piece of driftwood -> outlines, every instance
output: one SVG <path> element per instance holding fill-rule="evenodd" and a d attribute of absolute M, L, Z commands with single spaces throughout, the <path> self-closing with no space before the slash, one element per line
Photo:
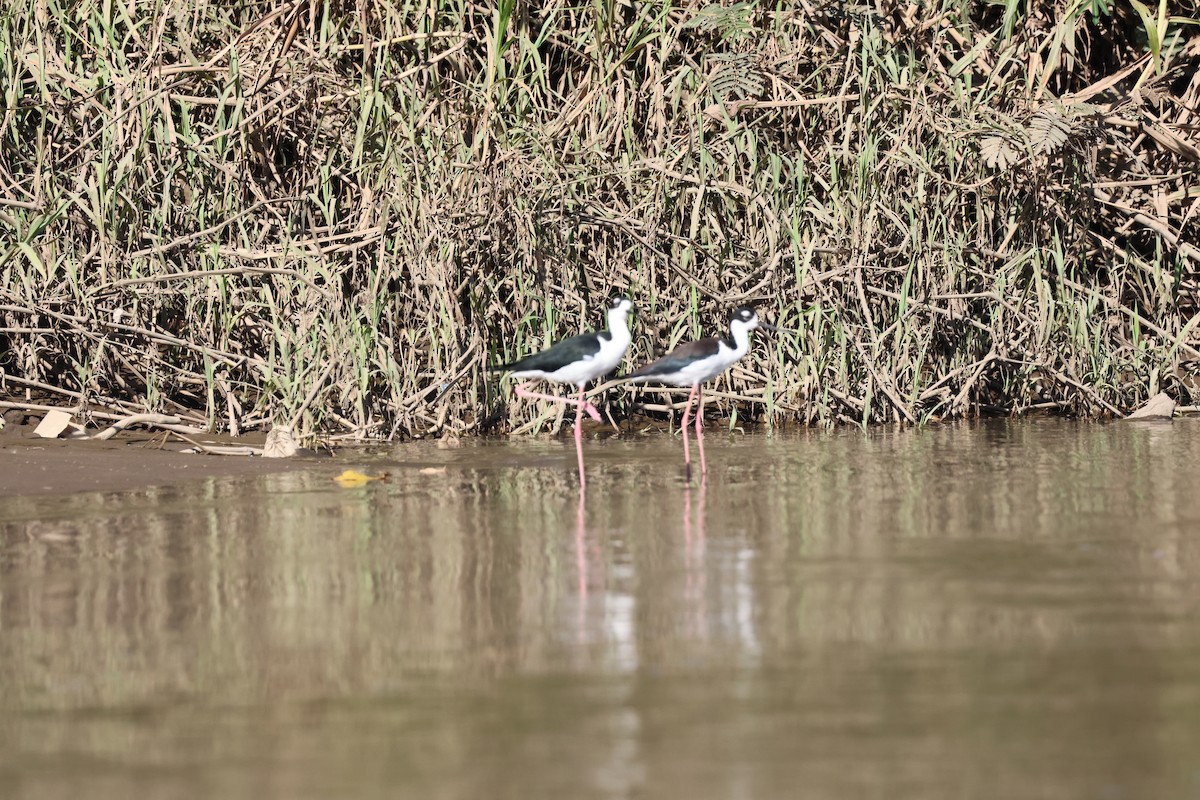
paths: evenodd
<path fill-rule="evenodd" d="M 250 457 L 263 455 L 263 449 L 252 446 L 223 446 L 194 443 L 192 448 L 180 452 L 186 453 L 231 456 L 245 456 Z"/>
<path fill-rule="evenodd" d="M 106 440 L 111 438 L 121 431 L 135 424 L 142 424 L 156 427 L 175 432 L 196 435 L 206 433 L 203 430 L 183 425 L 180 417 L 170 415 L 152 414 L 136 414 L 117 421 L 110 427 L 89 438 L 97 440 Z"/>
<path fill-rule="evenodd" d="M 190 437 L 178 432 L 172 432 L 173 435 L 193 446 L 180 452 L 191 454 L 199 454 L 235 456 L 263 456 L 263 448 L 247 445 L 217 445 L 201 443 Z"/>
<path fill-rule="evenodd" d="M 1163 419 L 1170 420 L 1176 407 L 1176 401 L 1165 393 L 1160 392 L 1149 400 L 1141 407 L 1125 417 L 1126 420 L 1153 419 Z"/>

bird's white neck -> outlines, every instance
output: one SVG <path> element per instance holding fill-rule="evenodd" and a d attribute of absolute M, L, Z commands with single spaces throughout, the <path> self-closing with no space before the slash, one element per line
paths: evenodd
<path fill-rule="evenodd" d="M 621 309 L 610 309 L 607 313 L 608 330 L 611 332 L 614 342 L 627 346 L 631 340 L 631 334 L 627 323 L 628 311 Z"/>
<path fill-rule="evenodd" d="M 730 326 L 730 333 L 735 346 L 733 354 L 738 360 L 747 354 L 749 347 L 749 328 L 743 323 L 739 321 L 733 321 Z"/>

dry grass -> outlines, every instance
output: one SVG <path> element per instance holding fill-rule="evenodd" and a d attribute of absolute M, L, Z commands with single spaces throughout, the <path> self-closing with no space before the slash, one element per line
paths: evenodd
<path fill-rule="evenodd" d="M 717 326 L 734 304 L 753 303 L 800 336 L 758 340 L 751 358 L 715 387 L 713 406 L 773 422 L 908 421 L 1049 407 L 1087 416 L 1113 414 L 1164 388 L 1186 403 L 1200 393 L 1188 369 L 1200 358 L 1197 116 L 1200 112 L 1200 27 L 1126 4 L 936 2 L 931 7 L 803 2 L 784 12 L 756 4 L 546 4 L 430 2 L 415 6 L 303 0 L 274 4 L 17 1 L 0 14 L 0 360 L 9 404 L 46 402 L 119 414 L 151 411 L 234 432 L 288 422 L 311 434 L 420 435 L 537 421 L 533 407 L 500 404 L 482 369 L 599 321 L 594 311 L 615 288 L 632 294 L 642 317 L 632 356 L 637 361 Z M 617 415 L 655 394 L 608 392 Z"/>

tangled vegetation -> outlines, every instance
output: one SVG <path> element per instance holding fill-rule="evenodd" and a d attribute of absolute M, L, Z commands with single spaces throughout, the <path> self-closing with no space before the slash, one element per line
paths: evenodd
<path fill-rule="evenodd" d="M 1200 148 L 1200 28 L 1183 12 L 1126 0 L 733 3 L 549 2 L 430 0 L 415 3 L 17 0 L 0 12 L 0 395 L 6 408 L 77 407 L 101 418 L 151 410 L 234 433 L 288 422 L 313 435 L 381 436 L 528 428 L 545 422 L 535 407 L 513 402 L 484 368 L 596 324 L 608 295 L 627 291 L 640 311 L 631 362 L 720 328 L 733 306 L 756 303 L 765 317 L 798 333 L 757 339 L 751 356 L 713 388 L 711 407 L 773 423 L 911 421 L 1044 408 L 1086 416 L 1109 416 L 1165 389 L 1186 405 L 1199 393 L 1200 335 Z M 604 389 L 613 415 L 665 408 L 657 390 Z"/>

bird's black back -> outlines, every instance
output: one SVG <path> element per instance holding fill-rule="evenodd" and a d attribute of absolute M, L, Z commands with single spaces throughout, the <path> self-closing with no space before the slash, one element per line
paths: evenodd
<path fill-rule="evenodd" d="M 716 354 L 719 350 L 721 338 L 717 337 L 710 337 L 683 344 L 656 360 L 623 377 L 626 378 L 643 377 L 673 373 L 685 367 L 690 363 Z"/>
<path fill-rule="evenodd" d="M 597 354 L 600 350 L 602 340 L 609 340 L 613 336 L 609 331 L 581 334 L 564 339 L 544 350 L 508 364 L 490 367 L 488 371 L 515 371 L 536 370 L 544 372 L 553 372 L 567 365 Z"/>

